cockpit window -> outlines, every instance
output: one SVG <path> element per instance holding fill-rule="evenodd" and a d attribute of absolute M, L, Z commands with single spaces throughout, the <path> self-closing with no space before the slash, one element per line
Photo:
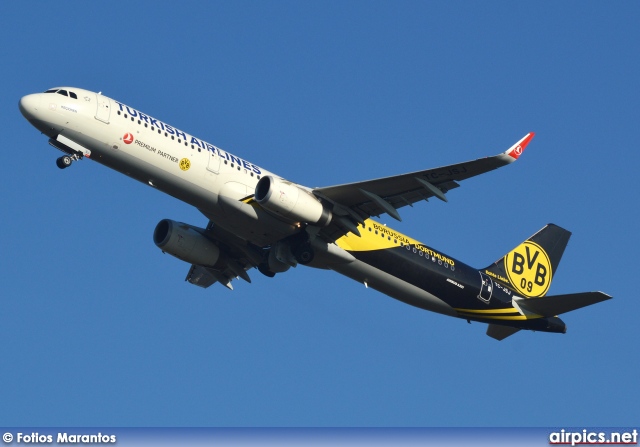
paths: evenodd
<path fill-rule="evenodd" d="M 64 96 L 68 96 L 74 99 L 77 99 L 77 97 L 76 93 L 69 91 L 68 93 L 66 90 L 60 89 L 51 89 L 44 92 L 45 93 L 57 93 Z"/>

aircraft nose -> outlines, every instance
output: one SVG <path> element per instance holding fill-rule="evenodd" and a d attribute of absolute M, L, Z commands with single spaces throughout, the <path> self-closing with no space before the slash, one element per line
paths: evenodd
<path fill-rule="evenodd" d="M 33 119 L 35 114 L 38 110 L 40 101 L 40 94 L 31 94 L 22 97 L 19 102 L 19 109 L 23 116 L 27 119 Z"/>

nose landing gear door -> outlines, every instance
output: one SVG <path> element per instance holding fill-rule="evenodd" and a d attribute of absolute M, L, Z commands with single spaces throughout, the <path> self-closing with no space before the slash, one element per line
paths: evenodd
<path fill-rule="evenodd" d="M 490 277 L 483 273 L 479 271 L 481 278 L 481 288 L 478 296 L 477 297 L 485 303 L 489 303 L 492 296 L 494 286 L 493 281 Z"/>

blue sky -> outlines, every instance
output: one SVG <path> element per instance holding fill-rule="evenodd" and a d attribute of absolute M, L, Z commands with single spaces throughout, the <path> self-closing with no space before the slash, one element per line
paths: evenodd
<path fill-rule="evenodd" d="M 1 118 L 5 126 L 4 159 L 0 171 L 3 246 L 0 267 L 0 426 L 621 426 L 637 424 L 640 407 L 636 271 L 638 251 L 638 130 L 640 6 L 637 2 L 417 2 L 60 2 L 0 2 Z M 390 226 L 473 266 L 483 268 L 551 221 L 574 232 L 549 293 L 603 290 L 615 299 L 565 315 L 567 335 L 522 332 L 500 343 L 484 335 L 487 326 L 450 318 L 409 307 L 337 274 L 300 267 L 270 280 L 254 271 L 252 284 L 237 282 L 233 293 L 218 285 L 204 291 L 183 281 L 189 266 L 161 253 L 151 242 L 156 223 L 165 217 L 205 227 L 207 219 L 189 206 L 88 160 L 62 172 L 54 165 L 58 154 L 19 114 L 19 97 L 62 84 L 104 93 L 287 178 L 309 186 L 325 186 L 430 168 L 500 153 L 531 130 L 537 135 L 516 164 L 468 181 L 449 195 L 449 203 L 433 201 L 402 211 L 403 223 L 384 218 Z"/>

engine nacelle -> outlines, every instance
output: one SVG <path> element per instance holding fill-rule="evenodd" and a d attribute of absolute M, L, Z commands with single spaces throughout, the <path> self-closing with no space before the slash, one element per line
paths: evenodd
<path fill-rule="evenodd" d="M 153 238 L 154 242 L 162 251 L 170 254 L 186 262 L 193 264 L 207 266 L 214 266 L 220 257 L 220 250 L 214 243 L 188 225 L 167 219 L 164 219 L 158 223 L 154 231 Z"/>
<path fill-rule="evenodd" d="M 314 224 L 325 226 L 330 223 L 332 216 L 331 211 L 327 210 L 317 198 L 312 194 L 295 184 L 282 179 L 271 176 L 265 176 L 260 179 L 256 186 L 254 198 L 263 208 L 284 218 L 290 221 Z"/>

